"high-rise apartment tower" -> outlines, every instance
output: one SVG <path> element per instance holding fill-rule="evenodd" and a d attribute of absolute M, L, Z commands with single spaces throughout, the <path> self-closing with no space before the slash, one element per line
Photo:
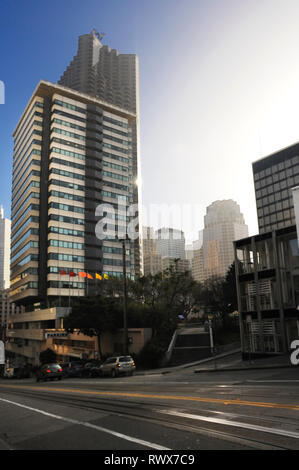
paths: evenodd
<path fill-rule="evenodd" d="M 133 202 L 134 184 L 130 127 L 135 120 L 134 113 L 89 95 L 42 80 L 34 92 L 14 132 L 14 147 L 12 197 L 11 301 L 34 308 L 36 303 L 40 308 L 68 304 L 66 299 L 87 294 L 96 281 L 96 274 L 122 276 L 123 265 L 121 237 L 130 218 L 128 208 Z M 135 241 L 128 240 L 126 249 L 127 276 L 135 277 Z M 111 218 L 104 228 L 107 236 L 105 240 L 99 238 L 97 228 L 99 221 L 106 213 L 96 211 L 103 204 L 109 204 L 108 214 Z M 93 279 L 83 276 L 89 274 Z"/>

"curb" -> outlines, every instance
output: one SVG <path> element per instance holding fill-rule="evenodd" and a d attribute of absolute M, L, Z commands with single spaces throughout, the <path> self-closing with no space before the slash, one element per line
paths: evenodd
<path fill-rule="evenodd" d="M 259 370 L 272 369 L 295 368 L 291 365 L 274 365 L 270 366 L 260 366 L 233 368 L 229 368 L 199 369 L 194 371 L 194 373 L 218 372 L 222 372 L 241 371 Z"/>

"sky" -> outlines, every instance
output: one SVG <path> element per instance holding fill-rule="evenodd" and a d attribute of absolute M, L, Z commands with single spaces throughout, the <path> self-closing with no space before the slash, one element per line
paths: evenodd
<path fill-rule="evenodd" d="M 57 82 L 77 50 L 78 35 L 89 33 L 93 28 L 105 33 L 102 42 L 122 53 L 138 54 L 140 78 L 140 130 L 141 190 L 144 218 L 144 223 L 153 222 L 150 216 L 152 207 L 177 207 L 178 218 L 170 221 L 173 227 L 183 229 L 188 242 L 197 239 L 197 232 L 203 228 L 206 207 L 216 200 L 232 199 L 238 203 L 248 225 L 250 236 L 258 233 L 255 199 L 252 172 L 252 162 L 299 141 L 299 4 L 297 0 L 86 0 L 0 0 L 0 79 L 5 85 L 5 104 L 0 104 L 0 203 L 4 208 L 6 217 L 10 217 L 11 177 L 13 146 L 13 132 L 28 101 L 40 79 Z"/>

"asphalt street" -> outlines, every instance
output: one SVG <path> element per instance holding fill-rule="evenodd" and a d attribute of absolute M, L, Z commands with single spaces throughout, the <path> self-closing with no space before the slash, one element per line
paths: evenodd
<path fill-rule="evenodd" d="M 76 378 L 38 383 L 33 378 L 18 380 L 0 380 L 0 450 L 80 450 L 169 452 L 184 451 L 189 453 L 206 450 L 299 450 L 299 368 L 288 367 L 284 364 L 259 365 L 251 364 L 252 370 L 240 370 L 240 357 L 238 353 L 217 360 L 216 367 L 214 361 L 179 368 L 150 371 L 140 371 L 132 377 L 82 379 Z"/>

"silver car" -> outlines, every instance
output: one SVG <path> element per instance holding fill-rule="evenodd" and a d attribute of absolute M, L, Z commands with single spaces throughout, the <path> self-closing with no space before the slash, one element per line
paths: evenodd
<path fill-rule="evenodd" d="M 99 375 L 103 376 L 108 375 L 112 377 L 116 377 L 122 374 L 128 375 L 132 376 L 136 368 L 135 363 L 131 356 L 117 356 L 108 358 L 100 367 L 99 370 Z"/>

